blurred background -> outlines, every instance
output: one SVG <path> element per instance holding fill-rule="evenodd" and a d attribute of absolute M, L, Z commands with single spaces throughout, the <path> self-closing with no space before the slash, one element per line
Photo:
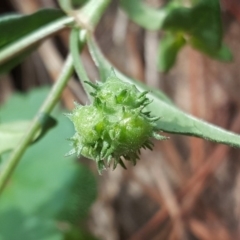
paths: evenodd
<path fill-rule="evenodd" d="M 97 173 L 95 163 L 85 159 L 78 160 L 92 170 L 97 183 L 97 193 L 84 221 L 81 225 L 97 239 L 108 240 L 134 239 L 173 240 L 178 239 L 185 240 L 231 240 L 240 239 L 240 150 L 223 145 L 211 143 L 194 137 L 176 136 L 169 134 L 170 140 L 162 142 L 155 141 L 154 151 L 142 151 L 141 159 L 135 167 L 128 165 L 128 171 L 120 169 L 105 171 L 101 177 Z M 187 46 L 182 49 L 173 68 L 167 73 L 159 73 L 156 64 L 158 43 L 161 38 L 161 32 L 147 31 L 130 21 L 124 12 L 118 7 L 118 1 L 112 1 L 96 30 L 96 39 L 101 49 L 112 65 L 127 75 L 145 83 L 154 88 L 159 88 L 168 95 L 179 108 L 197 117 L 229 130 L 240 133 L 240 34 L 240 2 L 236 0 L 221 0 L 222 16 L 225 40 L 233 54 L 234 60 L 230 63 L 223 63 L 213 60 L 206 56 Z M 69 30 L 64 30 L 45 42 L 21 64 L 16 67 L 8 74 L 0 76 L 0 103 L 2 107 L 14 93 L 19 92 L 26 94 L 31 90 L 51 84 L 56 80 L 68 51 Z M 53 0 L 0 0 L 0 13 L 5 14 L 11 12 L 30 14 L 41 8 L 58 8 L 57 2 Z M 73 100 L 86 104 L 86 96 L 77 80 L 72 78 L 62 97 L 62 106 L 69 110 L 73 109 Z M 98 73 L 87 50 L 85 48 L 82 54 L 84 64 L 91 79 L 98 80 Z M 160 0 L 147 0 L 148 4 L 155 7 L 159 7 L 168 1 Z M 21 239 L 13 237 L 4 238 L 4 240 Z M 65 228 L 61 224 L 58 228 Z"/>

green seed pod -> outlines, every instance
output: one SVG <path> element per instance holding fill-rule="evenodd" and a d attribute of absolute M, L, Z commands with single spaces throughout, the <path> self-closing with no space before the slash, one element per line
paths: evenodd
<path fill-rule="evenodd" d="M 126 168 L 123 162 L 124 159 L 130 161 L 135 165 L 140 153 L 141 147 L 152 149 L 153 144 L 150 139 L 153 137 L 160 140 L 167 139 L 155 132 L 156 128 L 155 123 L 159 118 L 151 117 L 149 112 L 143 112 L 143 110 L 150 102 L 146 96 L 147 92 L 142 93 L 133 85 L 123 82 L 115 76 L 107 79 L 106 83 L 100 83 L 96 84 L 88 83 L 96 90 L 91 94 L 95 97 L 92 105 L 83 106 L 77 105 L 72 114 L 67 115 L 73 123 L 76 131 L 75 135 L 70 140 L 72 143 L 73 148 L 67 155 L 76 153 L 78 156 L 82 155 L 96 161 L 99 173 L 113 162 L 113 169 L 119 164 L 123 167 Z"/>

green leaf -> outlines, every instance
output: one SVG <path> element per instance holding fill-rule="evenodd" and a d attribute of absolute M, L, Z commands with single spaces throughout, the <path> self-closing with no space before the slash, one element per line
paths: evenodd
<path fill-rule="evenodd" d="M 152 92 L 147 96 L 154 101 L 149 105 L 148 109 L 155 115 L 162 118 L 157 122 L 158 128 L 166 132 L 177 134 L 180 134 L 198 137 L 215 142 L 220 143 L 226 144 L 231 146 L 240 147 L 240 135 L 235 134 L 211 124 L 203 121 L 183 112 L 172 104 L 170 104 L 166 101 L 159 97 L 155 92 Z M 93 39 L 89 38 L 88 41 L 89 48 L 96 65 L 99 69 L 101 73 L 101 78 L 104 79 L 109 75 L 111 68 L 110 64 L 102 54 Z M 115 70 L 117 77 L 127 82 L 136 84 L 141 91 L 144 91 L 149 88 L 145 86 L 136 81 L 132 80 L 121 73 Z"/>
<path fill-rule="evenodd" d="M 35 94 L 29 93 L 29 99 L 30 101 L 26 103 L 25 96 L 20 94 L 15 94 L 5 105 L 0 108 L 0 118 L 1 122 L 0 127 L 0 143 L 1 141 L 0 150 L 0 155 L 5 152 L 14 149 L 18 145 L 22 138 L 25 134 L 31 123 L 30 120 L 34 115 L 36 111 L 35 107 L 33 108 L 34 105 L 40 105 L 41 104 L 40 100 L 42 100 L 42 96 L 37 91 Z M 57 123 L 55 119 L 48 115 L 44 114 L 41 118 L 41 123 L 42 129 L 35 135 L 34 142 L 35 142 L 42 138 L 51 128 L 55 127 Z M 14 106 L 15 110 L 13 112 L 10 106 Z M 43 88 L 46 90 L 47 92 L 47 88 Z"/>
<path fill-rule="evenodd" d="M 228 62 L 232 60 L 232 55 L 229 49 L 222 42 L 223 33 L 222 28 L 221 16 L 219 0 L 201 0 L 195 1 L 192 7 L 184 7 L 177 2 L 171 2 L 159 9 L 155 9 L 150 7 L 140 0 L 121 0 L 121 6 L 132 20 L 144 28 L 151 30 L 156 30 L 161 29 L 166 30 L 167 36 L 160 42 L 159 49 L 158 67 L 160 71 L 167 72 L 174 64 L 178 52 L 184 44 L 185 40 L 196 49 L 213 58 L 223 61 Z M 178 36 L 174 39 L 173 35 Z"/>
<path fill-rule="evenodd" d="M 180 7 L 173 9 L 169 13 L 164 20 L 163 29 L 168 31 L 173 34 L 179 35 L 179 33 L 188 35 L 184 39 L 188 39 L 188 43 L 194 48 L 211 57 L 220 61 L 229 62 L 233 60 L 232 54 L 228 47 L 222 42 L 222 34 L 223 36 L 221 18 L 220 5 L 218 0 L 200 0 L 191 8 Z M 163 68 L 159 63 L 159 68 L 162 69 Z"/>
<path fill-rule="evenodd" d="M 141 0 L 121 0 L 121 6 L 126 13 L 127 13 L 131 20 L 143 27 L 149 30 L 157 30 L 161 27 L 162 23 L 168 12 L 169 8 L 167 7 L 159 9 L 155 9 L 147 5 Z"/>
<path fill-rule="evenodd" d="M 16 208 L 12 208 L 5 211 L 1 212 L 0 221 L 0 240 L 17 240 L 21 239 L 28 240 L 43 240 L 41 239 L 48 240 L 62 240 L 62 234 L 57 227 L 55 222 L 51 220 L 42 219 L 37 217 L 32 216 L 27 218 L 25 214 Z"/>
<path fill-rule="evenodd" d="M 201 42 L 196 41 L 195 42 L 193 38 L 191 42 L 192 47 L 198 50 L 214 59 L 225 62 L 231 62 L 233 60 L 233 56 L 231 51 L 225 43 L 222 43 L 221 48 L 217 50 L 214 50 L 206 48 L 205 45 L 202 45 Z"/>
<path fill-rule="evenodd" d="M 25 134 L 29 127 L 31 123 L 30 121 L 17 121 L 15 122 L 0 124 L 0 143 L 1 141 L 0 150 L 0 155 L 6 152 L 15 148 L 19 143 Z M 43 119 L 44 119 L 41 123 L 42 127 L 40 132 L 36 134 L 36 135 L 34 139 L 34 143 L 41 139 L 47 132 L 57 124 L 56 120 L 49 116 L 44 115 Z"/>
<path fill-rule="evenodd" d="M 220 49 L 222 40 L 222 28 L 220 7 L 219 0 L 202 0 L 194 6 L 190 8 L 183 7 L 179 7 L 171 10 L 164 20 L 162 28 L 165 30 L 169 30 L 173 32 L 183 32 L 196 39 L 207 49 L 216 51 Z"/>
<path fill-rule="evenodd" d="M 78 227 L 73 227 L 67 232 L 66 233 L 64 237 L 64 240 L 96 240 L 98 239 L 94 237 L 89 233 L 82 229 L 77 226 Z"/>
<path fill-rule="evenodd" d="M 33 14 L 27 15 L 5 15 L 2 17 L 0 17 L 0 32 L 4 32 L 0 39 L 0 49 L 25 36 L 39 28 L 40 28 L 51 22 L 63 17 L 64 15 L 62 11 L 55 9 L 43 9 Z"/>
<path fill-rule="evenodd" d="M 38 238 L 33 236 L 38 236 L 38 228 L 45 232 L 53 231 L 53 229 L 43 223 L 47 222 L 58 221 L 61 215 L 61 221 L 81 221 L 86 215 L 90 206 L 96 197 L 96 182 L 94 176 L 86 167 L 75 163 L 74 158 L 64 158 L 65 153 L 69 151 L 69 145 L 66 139 L 74 132 L 71 124 L 58 108 L 54 111 L 53 115 L 57 118 L 59 124 L 40 141 L 30 147 L 27 151 L 3 193 L 0 199 L 0 239 L 19 239 L 20 233 L 28 234 L 34 239 L 51 239 L 56 240 L 60 238 L 50 238 L 51 234 L 46 233 L 46 237 L 42 236 Z M 49 91 L 48 87 L 30 92 L 27 96 L 18 94 L 8 101 L 0 111 L 1 115 L 4 120 L 16 120 L 22 113 L 21 118 L 25 119 L 33 114 L 47 95 Z M 22 224 L 18 224 L 14 225 L 14 232 L 12 229 L 14 218 L 19 212 Z M 6 224 L 5 214 L 11 214 L 10 220 Z M 37 221 L 35 225 L 30 224 L 32 218 L 37 217 Z M 17 211 L 15 215 L 11 211 L 14 209 Z M 12 236 L 12 238 L 3 238 L 6 236 Z M 30 227 L 26 232 L 25 226 Z M 24 237 L 20 239 L 29 239 Z"/>
<path fill-rule="evenodd" d="M 49 87 L 45 86 L 38 90 L 28 92 L 27 94 L 17 93 L 16 93 L 9 98 L 5 104 L 0 107 L 0 120 L 3 124 L 3 122 L 7 122 L 23 120 L 28 120 L 33 118 L 40 107 L 47 94 L 49 91 Z"/>
<path fill-rule="evenodd" d="M 27 130 L 29 127 L 30 122 L 28 121 L 16 121 L 16 122 L 1 124 L 0 125 L 0 143 L 1 141 L 0 148 L 0 155 L 5 152 L 10 150 L 17 146 L 19 143 L 24 134 Z"/>
<path fill-rule="evenodd" d="M 175 35 L 177 34 L 167 33 L 160 41 L 158 51 L 158 69 L 163 72 L 166 72 L 170 70 L 170 69 L 174 64 L 176 60 L 178 52 L 179 52 L 181 48 L 185 45 L 186 41 L 182 35 L 181 34 Z"/>
<path fill-rule="evenodd" d="M 68 194 L 67 194 L 65 203 L 58 216 L 58 219 L 69 222 L 75 225 L 78 225 L 79 221 L 85 219 L 88 213 L 90 207 L 95 199 L 96 199 L 97 195 L 96 196 L 97 191 L 96 187 L 97 185 L 95 177 L 91 174 L 90 170 L 85 167 L 81 166 L 78 170 L 77 174 L 75 175 L 71 185 L 68 188 Z"/>
<path fill-rule="evenodd" d="M 15 14 L 7 15 L 0 17 L 0 32 L 5 33 L 0 36 L 0 74 L 8 71 L 12 68 L 18 64 L 29 54 L 37 47 L 41 40 L 45 38 L 59 30 L 64 28 L 66 24 L 71 22 L 73 18 L 65 17 L 63 12 L 59 10 L 53 9 L 43 9 L 35 13 L 28 15 L 20 15 Z"/>

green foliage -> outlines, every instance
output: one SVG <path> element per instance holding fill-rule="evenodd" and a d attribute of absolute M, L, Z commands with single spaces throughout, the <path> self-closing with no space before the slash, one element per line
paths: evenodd
<path fill-rule="evenodd" d="M 77 227 L 70 228 L 72 229 L 66 233 L 64 237 L 64 240 L 97 240 L 96 238 L 91 235 L 87 232 L 81 229 L 81 227 L 79 230 L 79 226 Z"/>
<path fill-rule="evenodd" d="M 65 191 L 68 191 L 67 197 L 66 195 L 63 206 L 57 216 L 57 219 L 60 221 L 68 222 L 72 224 L 72 227 L 78 226 L 80 222 L 86 218 L 89 212 L 89 209 L 96 197 L 97 193 L 96 179 L 93 175 L 89 170 L 89 169 L 81 165 L 77 168 L 77 173 L 72 177 L 72 181 L 69 185 Z M 66 158 L 65 161 L 69 161 Z"/>
<path fill-rule="evenodd" d="M 163 131 L 172 133 L 176 134 L 180 134 L 198 137 L 206 139 L 214 142 L 223 143 L 231 146 L 240 147 L 240 136 L 236 134 L 232 133 L 208 123 L 203 121 L 183 112 L 175 106 L 165 97 L 159 97 L 164 95 L 164 94 L 155 90 L 148 94 L 149 99 L 154 101 L 146 107 L 147 109 L 152 112 L 157 116 L 161 117 L 159 121 L 157 121 L 157 128 Z M 108 75 L 109 69 L 111 69 L 111 65 L 102 54 L 95 43 L 92 38 L 89 38 L 88 43 L 92 56 L 101 73 L 101 78 L 106 79 Z M 135 84 L 140 91 L 151 90 L 144 85 L 125 76 L 119 72 L 116 72 L 120 79 L 131 84 Z"/>
<path fill-rule="evenodd" d="M 21 48 L 21 43 L 23 39 L 27 39 L 30 35 L 34 35 L 38 32 L 43 31 L 49 27 L 49 24 L 53 23 L 58 20 L 63 18 L 64 16 L 63 12 L 59 10 L 53 9 L 42 9 L 35 13 L 28 15 L 16 15 L 18 14 L 6 15 L 0 17 L 0 32 L 5 33 L 1 35 L 0 42 L 0 52 L 2 52 L 0 55 L 0 74 L 7 72 L 17 65 L 39 45 L 39 40 L 41 40 L 42 36 L 37 37 L 39 38 L 34 37 L 34 41 L 25 46 Z M 14 44 L 19 44 L 19 45 L 13 59 L 6 56 L 6 58 L 3 53 L 6 49 L 10 48 Z"/>
<path fill-rule="evenodd" d="M 16 147 L 19 142 L 22 138 L 27 129 L 28 129 L 30 122 L 26 121 L 16 121 L 16 122 L 1 124 L 0 125 L 0 143 L 1 141 L 0 150 L 0 155 L 5 152 L 10 150 Z"/>
<path fill-rule="evenodd" d="M 11 112 L 8 111 L 6 105 L 0 109 L 0 120 L 6 121 L 6 123 L 0 125 L 0 143 L 1 141 L 0 150 L 0 155 L 5 152 L 15 148 L 19 143 L 30 126 L 30 122 L 25 119 L 23 120 L 24 116 L 21 111 L 22 107 L 21 103 L 22 103 L 23 96 L 16 94 L 11 100 L 16 107 L 19 106 L 19 108 L 16 108 L 15 111 Z M 48 130 L 55 126 L 57 123 L 55 119 L 50 116 L 46 114 L 42 114 L 40 118 L 41 129 L 35 136 L 32 142 L 35 142 L 42 138 L 46 134 Z M 29 108 L 25 109 L 25 113 L 30 113 Z M 34 103 L 34 101 L 28 103 L 28 107 Z M 28 96 L 31 100 L 32 95 Z M 16 121 L 12 121 L 12 120 L 16 118 Z M 22 118 L 19 122 L 19 117 Z M 7 112 L 7 114 L 2 114 Z"/>
<path fill-rule="evenodd" d="M 171 7 L 169 6 L 159 9 L 155 9 L 150 7 L 141 0 L 121 0 L 121 6 L 131 19 L 139 25 L 149 30 L 156 30 L 160 29 L 167 14 Z"/>
<path fill-rule="evenodd" d="M 33 14 L 27 15 L 5 15 L 1 17 L 0 18 L 0 32 L 4 32 L 4 35 L 1 36 L 0 41 L 0 49 L 8 45 L 22 37 L 23 37 L 32 32 L 37 30 L 39 28 L 43 27 L 47 24 L 60 18 L 64 16 L 62 11 L 54 9 L 43 9 L 45 10 L 40 10 L 37 12 Z"/>
<path fill-rule="evenodd" d="M 166 72 L 172 68 L 175 63 L 177 55 L 179 51 L 186 43 L 186 41 L 184 37 L 180 34 L 179 33 L 177 37 L 176 35 L 171 33 L 167 33 L 160 41 L 158 51 L 158 69 L 163 72 Z"/>
<path fill-rule="evenodd" d="M 177 1 L 171 1 L 165 6 L 158 9 L 151 8 L 143 3 L 143 1 L 131 0 L 122 0 L 121 4 L 123 8 L 127 13 L 131 19 L 144 28 L 151 30 L 163 29 L 166 33 L 163 39 L 161 39 L 159 46 L 158 63 L 158 67 L 160 71 L 166 72 L 171 69 L 175 62 L 179 51 L 186 42 L 194 48 L 211 57 L 218 60 L 227 62 L 232 60 L 232 56 L 231 52 L 228 48 L 222 41 L 223 36 L 221 18 L 220 5 L 219 0 L 200 0 L 198 1 L 190 7 L 186 7 L 182 5 Z"/>
<path fill-rule="evenodd" d="M 57 226 L 57 222 L 67 222 L 76 224 L 85 218 L 89 208 L 96 196 L 96 185 L 95 178 L 87 168 L 81 165 L 74 163 L 74 159 L 68 159 L 64 158 L 64 154 L 68 147 L 66 143 L 66 139 L 70 132 L 73 132 L 73 128 L 57 108 L 53 115 L 58 118 L 59 123 L 56 128 L 44 137 L 44 141 L 40 141 L 28 149 L 21 162 L 12 177 L 0 199 L 0 240 L 11 239 L 11 240 L 24 239 L 39 239 L 53 240 L 62 239 L 63 233 Z M 28 119 L 34 113 L 46 96 L 48 92 L 48 88 L 33 91 L 27 95 L 14 95 L 0 110 L 2 121 L 13 120 L 19 120 L 19 115 L 23 119 Z M 14 232 L 12 229 L 14 223 Z"/>
<path fill-rule="evenodd" d="M 1 211 L 0 222 L 1 223 L 0 230 L 1 230 L 0 237 L 1 240 L 17 240 L 21 239 L 28 240 L 40 240 L 44 239 L 49 240 L 62 240 L 62 235 L 58 228 L 57 229 L 56 223 L 52 220 L 44 219 L 32 216 L 27 218 L 22 211 L 13 208 L 5 211 Z"/>
<path fill-rule="evenodd" d="M 222 43 L 221 47 L 216 51 L 213 50 L 209 48 L 206 48 L 204 44 L 200 44 L 202 43 L 196 41 L 192 41 L 191 43 L 192 47 L 193 47 L 204 53 L 214 59 L 225 62 L 229 62 L 233 60 L 233 56 L 231 51 L 228 46 L 224 43 Z"/>
<path fill-rule="evenodd" d="M 183 32 L 189 36 L 191 41 L 197 41 L 204 45 L 208 49 L 212 49 L 210 50 L 217 51 L 221 47 L 222 37 L 222 29 L 219 0 L 202 0 L 197 4 L 190 8 L 183 7 L 179 7 L 172 10 L 166 17 L 163 24 L 162 28 L 169 31 L 174 32 Z"/>

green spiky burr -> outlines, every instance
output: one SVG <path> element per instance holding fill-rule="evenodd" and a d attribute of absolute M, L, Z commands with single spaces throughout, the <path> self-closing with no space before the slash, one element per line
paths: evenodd
<path fill-rule="evenodd" d="M 94 84 L 89 82 L 88 83 L 93 89 L 92 95 L 94 99 L 92 104 L 83 106 L 77 104 L 72 113 L 67 115 L 74 125 L 76 132 L 74 136 L 70 140 L 73 148 L 67 155 L 75 154 L 82 155 L 96 161 L 99 173 L 108 167 L 112 164 L 114 170 L 118 164 L 125 168 L 124 160 L 130 161 L 135 165 L 139 157 L 141 147 L 152 149 L 153 145 L 150 139 L 155 138 L 159 140 L 164 140 L 167 138 L 157 133 L 156 122 L 160 119 L 157 117 L 152 117 L 150 112 L 144 111 L 145 107 L 151 102 L 147 97 L 147 92 L 140 92 L 135 85 L 123 82 L 115 76 L 111 76 L 103 83 Z"/>

